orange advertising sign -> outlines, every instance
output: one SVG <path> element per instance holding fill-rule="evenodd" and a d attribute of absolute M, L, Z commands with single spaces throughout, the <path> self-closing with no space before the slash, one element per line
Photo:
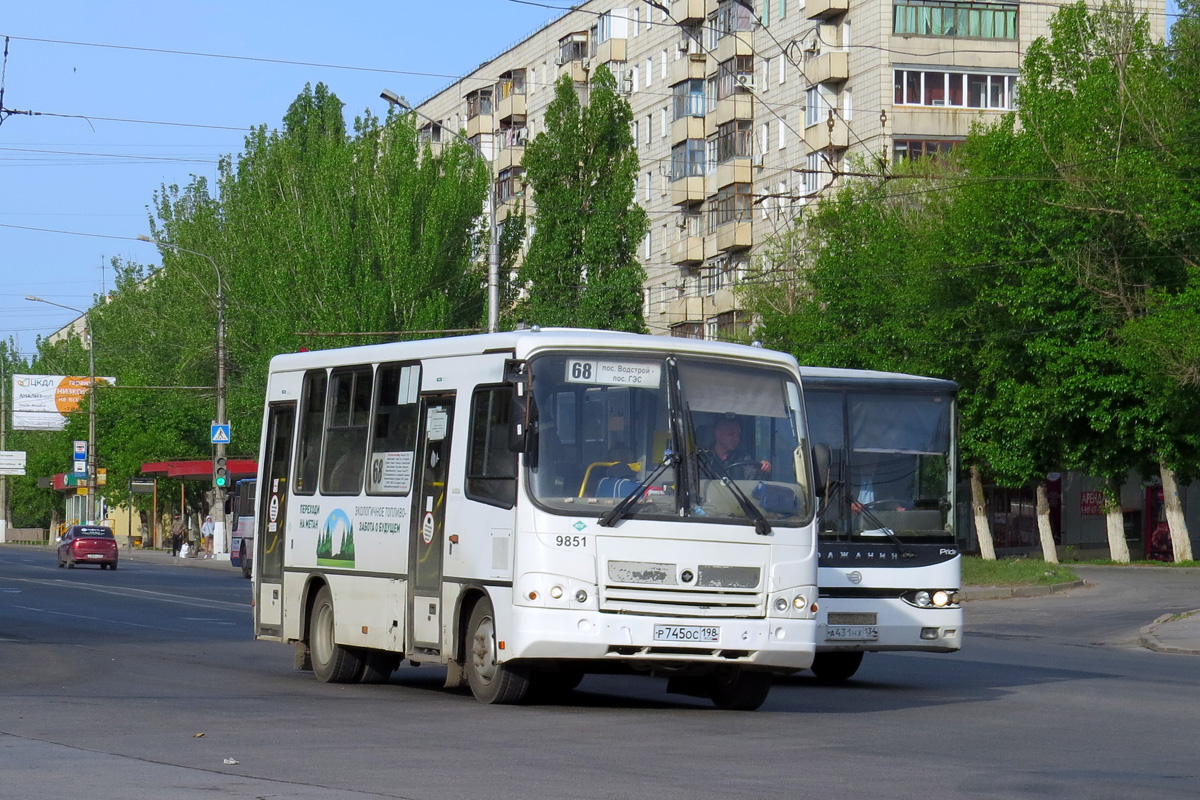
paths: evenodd
<path fill-rule="evenodd" d="M 16 430 L 61 430 L 66 427 L 67 415 L 79 412 L 91 386 L 91 377 L 81 376 L 12 375 L 12 427 Z M 96 376 L 95 383 L 115 385 L 115 378 Z"/>

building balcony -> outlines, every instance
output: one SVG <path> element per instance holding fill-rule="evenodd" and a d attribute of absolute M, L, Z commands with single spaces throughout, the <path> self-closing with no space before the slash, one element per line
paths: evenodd
<path fill-rule="evenodd" d="M 692 24 L 706 20 L 706 0 L 673 0 L 670 4 L 671 14 L 671 19 L 678 24 Z"/>
<path fill-rule="evenodd" d="M 670 182 L 671 200 L 672 205 L 688 205 L 703 202 L 706 196 L 705 187 L 705 178 L 698 176 L 694 176 Z"/>
<path fill-rule="evenodd" d="M 689 139 L 705 140 L 706 136 L 705 118 L 688 116 L 673 120 L 671 131 L 671 141 L 672 145 L 680 144 Z"/>
<path fill-rule="evenodd" d="M 716 248 L 718 253 L 734 250 L 746 249 L 752 246 L 752 224 L 749 220 L 739 221 L 735 220 L 719 226 L 716 230 Z"/>
<path fill-rule="evenodd" d="M 849 0 L 806 0 L 806 14 L 809 19 L 827 19 L 847 12 L 849 7 Z"/>
<path fill-rule="evenodd" d="M 622 62 L 627 61 L 627 40 L 624 38 L 612 38 L 598 44 L 596 50 L 596 63 L 607 63 L 611 61 L 618 61 Z"/>
<path fill-rule="evenodd" d="M 677 240 L 672 246 L 672 263 L 679 265 L 692 265 L 702 263 L 705 257 L 704 249 L 705 245 L 704 237 L 690 235 Z"/>
<path fill-rule="evenodd" d="M 734 33 L 730 33 L 721 38 L 718 42 L 714 52 L 714 60 L 717 65 L 737 56 L 741 55 L 752 56 L 756 54 L 753 45 L 752 31 L 740 31 Z"/>
<path fill-rule="evenodd" d="M 841 82 L 847 80 L 849 76 L 848 63 L 848 54 L 843 51 L 831 51 L 822 54 L 808 61 L 805 67 L 806 74 L 811 84 Z"/>
<path fill-rule="evenodd" d="M 805 129 L 805 142 L 810 150 L 824 150 L 831 147 L 836 150 L 846 149 L 848 145 L 848 128 L 842 119 L 834 117 L 832 132 L 826 120 Z"/>
<path fill-rule="evenodd" d="M 577 59 L 561 63 L 558 68 L 558 76 L 565 74 L 570 74 L 572 82 L 579 83 L 588 83 L 592 63 L 590 59 Z"/>
<path fill-rule="evenodd" d="M 495 122 L 493 114 L 481 114 L 466 119 L 465 136 L 469 139 L 479 135 L 482 133 L 491 134 L 495 128 Z"/>
<path fill-rule="evenodd" d="M 496 116 L 499 123 L 510 123 L 516 117 L 522 118 L 526 117 L 527 113 L 526 95 L 514 93 L 499 100 L 497 107 L 497 112 Z"/>
<path fill-rule="evenodd" d="M 735 183 L 752 183 L 752 159 L 748 156 L 729 159 L 717 165 L 714 191 Z"/>
<path fill-rule="evenodd" d="M 707 70 L 707 56 L 703 53 L 689 53 L 684 56 L 671 62 L 668 71 L 668 83 L 673 86 L 686 80 L 699 79 L 705 79 Z"/>
<path fill-rule="evenodd" d="M 738 93 L 728 97 L 718 100 L 713 114 L 708 116 L 714 126 L 711 132 L 715 132 L 715 127 L 737 119 L 750 120 L 754 119 L 754 97 L 748 93 Z"/>
<path fill-rule="evenodd" d="M 500 149 L 497 153 L 493 165 L 495 173 L 521 165 L 523 157 L 524 146 L 511 146 Z"/>

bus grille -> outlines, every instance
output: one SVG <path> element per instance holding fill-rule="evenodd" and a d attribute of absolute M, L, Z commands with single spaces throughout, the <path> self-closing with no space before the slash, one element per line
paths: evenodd
<path fill-rule="evenodd" d="M 765 615 L 765 598 L 760 592 L 752 590 L 722 590 L 686 589 L 658 586 L 621 586 L 606 584 L 603 588 L 600 603 L 600 612 L 609 613 L 674 617 L 715 617 L 760 618 Z"/>

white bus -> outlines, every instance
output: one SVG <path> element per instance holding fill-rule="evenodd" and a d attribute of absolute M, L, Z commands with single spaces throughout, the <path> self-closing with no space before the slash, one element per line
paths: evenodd
<path fill-rule="evenodd" d="M 256 479 L 250 478 L 238 480 L 232 493 L 231 514 L 233 520 L 230 552 L 231 564 L 241 570 L 243 577 L 251 578 L 254 542 Z"/>
<path fill-rule="evenodd" d="M 811 670 L 820 679 L 831 682 L 849 679 L 860 666 L 865 652 L 899 650 L 949 652 L 961 648 L 963 613 L 956 596 L 961 584 L 961 559 L 955 535 L 956 469 L 956 384 L 950 381 L 894 373 L 801 367 L 810 430 L 820 473 L 828 472 L 818 514 L 820 612 L 818 619 L 817 655 Z"/>
<path fill-rule="evenodd" d="M 275 356 L 270 365 L 259 467 L 260 500 L 254 561 L 255 633 L 258 638 L 297 644 L 297 663 L 330 682 L 385 681 L 402 660 L 447 666 L 446 686 L 467 685 L 485 703 L 519 703 L 529 692 L 571 689 L 588 672 L 630 671 L 668 676 L 668 691 L 707 697 L 721 708 L 756 709 L 769 693 L 771 674 L 809 668 L 815 653 L 816 603 L 815 496 L 797 363 L 789 356 L 760 348 L 596 331 L 533 330 Z"/>

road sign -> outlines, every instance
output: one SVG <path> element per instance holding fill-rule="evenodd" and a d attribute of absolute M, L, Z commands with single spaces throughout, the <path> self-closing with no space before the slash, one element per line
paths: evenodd
<path fill-rule="evenodd" d="M 81 440 L 76 440 L 74 443 L 74 447 L 73 456 L 75 460 L 86 460 L 87 456 L 87 441 Z"/>
<path fill-rule="evenodd" d="M 82 460 L 75 460 L 74 465 L 73 474 L 86 474 L 88 471 L 87 462 Z"/>
<path fill-rule="evenodd" d="M 26 464 L 26 451 L 0 451 L 0 475 L 5 475 L 24 476 Z"/>
<path fill-rule="evenodd" d="M 134 478 L 130 480 L 130 492 L 134 494 L 153 494 L 156 481 L 152 479 L 142 479 Z"/>
<path fill-rule="evenodd" d="M 228 423 L 221 424 L 213 423 L 210 428 L 211 435 L 210 438 L 212 444 L 230 444 L 230 433 L 231 425 Z"/>

